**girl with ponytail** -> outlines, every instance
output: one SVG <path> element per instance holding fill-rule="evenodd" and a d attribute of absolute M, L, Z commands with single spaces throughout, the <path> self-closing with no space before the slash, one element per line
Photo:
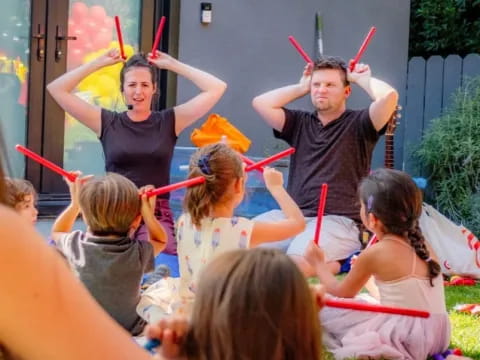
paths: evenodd
<path fill-rule="evenodd" d="M 176 234 L 180 274 L 180 284 L 176 284 L 169 280 L 169 290 L 164 290 L 165 281 L 154 284 L 148 289 L 136 311 L 148 321 L 152 322 L 165 314 L 189 312 L 196 290 L 196 281 L 199 271 L 216 255 L 234 249 L 254 247 L 263 243 L 287 239 L 298 234 L 304 230 L 305 222 L 302 212 L 283 187 L 283 178 L 280 172 L 271 168 L 265 168 L 263 175 L 266 187 L 286 216 L 283 220 L 272 222 L 260 222 L 241 217 L 234 216 L 235 209 L 243 200 L 245 191 L 246 173 L 241 159 L 235 151 L 223 143 L 218 143 L 201 148 L 191 156 L 188 179 L 204 175 L 206 181 L 202 184 L 187 188 L 184 200 L 184 212 L 177 221 Z M 172 296 L 164 294 L 173 292 Z M 155 292 L 163 299 L 156 297 Z"/>
<path fill-rule="evenodd" d="M 321 321 L 324 328 L 323 334 L 328 350 L 332 351 L 336 358 L 382 358 L 411 360 L 426 359 L 428 356 L 446 351 L 450 338 L 450 325 L 445 303 L 443 281 L 439 264 L 420 231 L 418 223 L 422 208 L 422 194 L 408 174 L 395 170 L 381 169 L 374 172 L 359 184 L 359 197 L 361 206 L 360 215 L 365 226 L 376 235 L 379 240 L 375 245 L 368 248 L 359 255 L 352 270 L 342 281 L 338 281 L 328 270 L 323 251 L 312 242 L 307 249 L 307 259 L 315 269 L 320 280 L 330 294 L 339 297 L 348 298 L 355 297 L 372 275 L 379 290 L 379 300 L 362 295 L 362 299 L 384 305 L 422 310 L 430 312 L 430 317 L 425 319 L 403 316 L 343 310 L 324 309 L 321 313 Z"/>

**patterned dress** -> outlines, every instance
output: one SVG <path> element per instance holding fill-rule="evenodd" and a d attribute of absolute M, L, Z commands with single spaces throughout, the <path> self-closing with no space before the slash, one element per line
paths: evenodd
<path fill-rule="evenodd" d="M 197 229 L 192 223 L 189 214 L 182 214 L 178 220 L 176 234 L 177 238 L 180 278 L 171 278 L 163 279 L 149 287 L 145 292 L 137 309 L 137 313 L 150 322 L 154 322 L 164 315 L 168 315 L 172 313 L 189 313 L 194 300 L 197 278 L 203 267 L 217 255 L 232 250 L 249 247 L 254 221 L 242 217 L 222 218 L 206 218 L 201 221 L 201 226 Z"/>

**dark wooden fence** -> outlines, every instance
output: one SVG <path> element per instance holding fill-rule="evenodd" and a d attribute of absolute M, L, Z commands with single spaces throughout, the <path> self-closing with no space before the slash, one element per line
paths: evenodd
<path fill-rule="evenodd" d="M 414 57 L 409 60 L 407 79 L 407 86 L 402 113 L 401 123 L 395 154 L 396 161 L 401 160 L 402 164 L 397 163 L 397 168 L 402 168 L 413 176 L 419 176 L 419 169 L 415 166 L 411 155 L 414 148 L 421 140 L 423 132 L 427 129 L 431 120 L 440 116 L 451 104 L 453 94 L 462 84 L 466 79 L 480 75 L 480 54 L 469 54 L 463 58 L 457 55 L 450 55 L 445 58 L 438 56 L 432 56 L 426 60 L 420 57 Z"/>

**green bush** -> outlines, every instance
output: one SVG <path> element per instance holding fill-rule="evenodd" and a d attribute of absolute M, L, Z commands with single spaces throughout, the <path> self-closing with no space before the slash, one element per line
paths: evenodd
<path fill-rule="evenodd" d="M 419 148 L 416 152 L 416 158 L 429 176 L 429 189 L 437 208 L 457 223 L 461 223 L 478 235 L 480 235 L 480 77 L 468 80 L 455 94 L 453 104 L 441 117 L 433 120 L 430 126 L 426 131 Z"/>
<path fill-rule="evenodd" d="M 469 53 L 475 53 L 480 52 L 480 0 L 411 0 L 410 36 L 409 45 L 409 56 L 422 56 L 458 54 L 463 56 Z"/>

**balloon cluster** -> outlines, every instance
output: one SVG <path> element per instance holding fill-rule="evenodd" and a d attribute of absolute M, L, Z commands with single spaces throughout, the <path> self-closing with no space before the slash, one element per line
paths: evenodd
<path fill-rule="evenodd" d="M 120 85 L 120 74 L 123 64 L 118 62 L 117 64 L 103 68 L 91 74 L 81 81 L 77 88 L 78 91 L 82 92 L 99 106 L 110 109 L 115 109 L 120 110 L 126 108 L 121 96 Z M 84 62 L 88 62 L 102 55 L 109 48 L 119 47 L 118 42 L 115 41 L 108 44 L 108 47 L 89 54 L 84 57 Z M 131 57 L 134 53 L 133 47 L 129 45 L 124 45 L 124 50 L 127 58 Z"/>
<path fill-rule="evenodd" d="M 106 11 L 102 6 L 96 5 L 89 7 L 84 2 L 74 2 L 71 7 L 70 15 L 68 21 L 68 36 L 76 36 L 76 40 L 69 42 L 68 57 L 68 68 L 73 68 L 81 64 L 85 56 L 90 53 L 97 50 L 108 47 L 113 38 L 114 22 L 113 18 L 107 15 Z"/>
<path fill-rule="evenodd" d="M 113 41 L 114 22 L 113 18 L 108 16 L 105 10 L 102 6 L 96 5 L 89 7 L 83 2 L 78 1 L 73 3 L 68 21 L 68 32 L 69 36 L 76 36 L 77 40 L 69 42 L 67 68 L 70 69 L 92 60 L 100 56 L 111 48 L 119 48 L 118 41 Z M 89 102 L 108 109 L 117 110 L 122 110 L 126 108 L 121 96 L 119 75 L 122 67 L 122 62 L 115 65 L 105 67 L 84 78 L 77 87 L 77 94 Z M 130 45 L 124 44 L 124 51 L 127 58 L 134 54 L 134 48 Z"/>

